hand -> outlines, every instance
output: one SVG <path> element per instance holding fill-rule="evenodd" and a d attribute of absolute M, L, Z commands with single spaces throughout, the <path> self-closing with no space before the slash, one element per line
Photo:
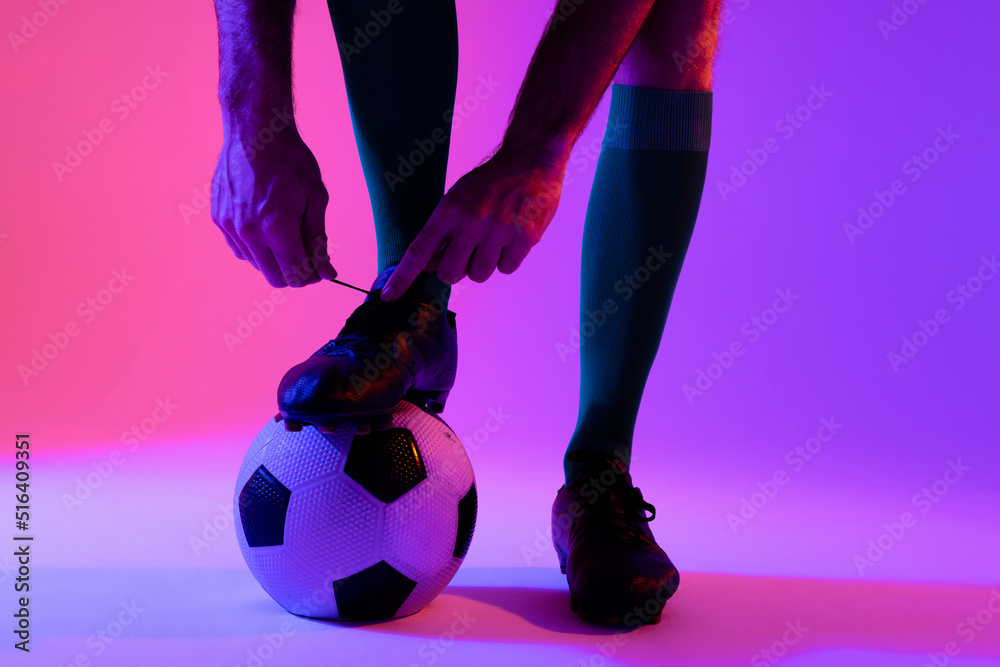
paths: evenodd
<path fill-rule="evenodd" d="M 253 146 L 256 128 L 241 131 L 231 130 L 225 139 L 214 176 L 212 190 L 211 215 L 237 257 L 245 260 L 263 273 L 269 284 L 275 287 L 298 287 L 336 277 L 337 273 L 329 261 L 325 228 L 325 212 L 329 197 L 321 178 L 318 163 L 293 126 L 283 128 L 269 144 Z"/>
<path fill-rule="evenodd" d="M 475 282 L 484 282 L 497 270 L 507 275 L 516 270 L 551 222 L 558 206 L 566 165 L 565 159 L 525 160 L 514 152 L 501 149 L 494 156 L 459 179 L 442 199 L 419 234 L 411 244 L 382 291 L 381 298 L 389 302 L 403 294 L 422 270 L 435 271 L 442 281 L 453 284 L 467 276 Z"/>

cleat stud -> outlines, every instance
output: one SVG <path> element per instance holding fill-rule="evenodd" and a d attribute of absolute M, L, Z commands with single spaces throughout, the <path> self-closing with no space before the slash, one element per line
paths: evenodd
<path fill-rule="evenodd" d="M 302 430 L 304 423 L 292 420 L 284 420 L 284 426 L 286 431 L 294 432 L 298 432 Z"/>
<path fill-rule="evenodd" d="M 276 422 L 281 422 L 283 419 L 282 415 L 279 413 L 275 415 L 274 420 Z"/>

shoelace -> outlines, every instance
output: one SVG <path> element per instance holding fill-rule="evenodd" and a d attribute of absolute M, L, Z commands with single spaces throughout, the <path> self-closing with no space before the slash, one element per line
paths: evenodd
<path fill-rule="evenodd" d="M 651 522 L 655 517 L 655 507 L 643 499 L 642 495 L 639 489 L 635 487 L 627 487 L 620 492 L 623 497 L 623 502 L 615 503 L 609 501 L 594 507 L 595 514 L 603 519 L 600 523 L 601 527 L 613 529 L 624 541 L 643 547 L 648 546 L 650 539 L 648 535 L 639 528 L 638 524 Z M 645 512 L 649 512 L 648 518 Z"/>
<path fill-rule="evenodd" d="M 655 519 L 655 515 L 656 511 L 653 505 L 644 500 L 644 499 L 638 487 L 634 487 L 631 489 L 633 496 L 633 502 L 640 515 L 640 521 L 649 522 Z M 644 512 L 649 512 L 650 516 L 646 517 Z"/>

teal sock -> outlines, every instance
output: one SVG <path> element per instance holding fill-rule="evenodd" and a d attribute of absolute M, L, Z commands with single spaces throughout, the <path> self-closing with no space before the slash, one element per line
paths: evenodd
<path fill-rule="evenodd" d="M 663 333 L 669 307 L 696 220 L 705 180 L 711 125 L 712 92 L 674 91 L 614 84 L 612 90 L 611 109 L 587 209 L 583 239 L 580 332 L 581 384 L 578 422 L 566 452 L 590 452 L 614 458 L 630 466 L 633 432 L 642 394 Z M 563 459 L 567 482 L 583 469 L 587 456 Z"/>
<path fill-rule="evenodd" d="M 457 20 L 454 0 L 406 0 L 394 6 L 399 10 L 392 13 L 384 0 L 327 0 L 339 49 L 353 127 L 372 207 L 377 241 L 378 273 L 399 262 L 443 195 L 457 82 L 458 50 Z M 448 303 L 451 288 L 434 274 L 422 273 L 414 284 L 429 295 Z"/>

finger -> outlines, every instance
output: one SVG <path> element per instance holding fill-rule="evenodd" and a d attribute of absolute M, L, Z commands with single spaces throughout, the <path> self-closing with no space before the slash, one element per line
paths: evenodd
<path fill-rule="evenodd" d="M 312 262 L 315 271 L 321 278 L 329 280 L 336 278 L 337 272 L 331 264 L 328 252 L 328 238 L 325 231 L 325 213 L 329 198 L 324 188 L 321 193 L 309 199 L 303 221 L 303 242 L 307 253 Z"/>
<path fill-rule="evenodd" d="M 424 270 L 429 273 L 435 272 L 438 268 L 441 259 L 447 249 L 448 244 L 444 243 L 431 258 L 428 262 Z"/>
<path fill-rule="evenodd" d="M 237 258 L 246 261 L 246 257 L 243 253 L 242 244 L 238 244 L 229 230 L 232 226 L 232 218 L 220 219 L 219 213 L 217 209 L 216 198 L 213 196 L 211 208 L 211 218 L 223 235 L 227 243 Z"/>
<path fill-rule="evenodd" d="M 274 287 L 286 287 L 287 283 L 281 270 L 270 248 L 263 244 L 262 240 L 252 236 L 247 242 L 249 249 L 260 270 L 270 285 Z"/>
<path fill-rule="evenodd" d="M 273 210 L 265 214 L 260 222 L 260 228 L 267 231 L 260 234 L 261 242 L 269 248 L 287 285 L 293 287 L 302 287 L 319 281 L 320 277 L 315 272 L 311 260 L 307 257 L 302 235 L 302 221 L 303 213 L 298 213 L 298 207 L 291 209 L 297 213 L 290 213 L 288 208 Z"/>
<path fill-rule="evenodd" d="M 245 259 L 254 269 L 261 270 L 260 266 L 253 254 L 243 240 L 238 236 L 236 234 L 229 236 L 240 250 L 243 259 Z"/>
<path fill-rule="evenodd" d="M 233 252 L 235 256 L 239 259 L 244 260 L 246 259 L 243 254 L 240 248 L 234 241 L 228 233 L 223 229 L 221 229 L 226 242 Z"/>
<path fill-rule="evenodd" d="M 290 238 L 286 236 L 278 236 L 270 238 L 270 248 L 276 260 L 278 267 L 289 287 L 302 287 L 319 281 L 320 278 L 313 269 L 311 259 L 307 256 L 300 233 Z M 290 224 L 287 229 L 295 229 Z"/>
<path fill-rule="evenodd" d="M 400 262 L 381 291 L 381 298 L 386 301 L 392 301 L 404 294 L 419 274 L 426 266 L 429 259 L 440 247 L 445 239 L 444 225 L 435 224 L 436 216 L 432 215 L 428 222 L 410 245 Z"/>
<path fill-rule="evenodd" d="M 223 184 L 225 177 L 220 166 L 217 166 L 213 179 L 210 206 L 210 214 L 213 221 L 223 234 L 230 247 L 238 258 L 246 261 L 256 268 L 258 267 L 251 254 L 236 232 L 235 222 L 237 214 L 236 208 L 230 195 L 223 190 Z"/>
<path fill-rule="evenodd" d="M 437 267 L 437 276 L 444 282 L 451 284 L 457 283 L 466 277 L 470 260 L 478 244 L 477 239 L 469 238 L 456 238 L 450 242 L 442 255 Z"/>
<path fill-rule="evenodd" d="M 504 274 L 511 274 L 518 268 L 526 256 L 528 250 L 516 245 L 513 246 L 509 245 L 503 248 L 497 267 L 500 272 Z"/>
<path fill-rule="evenodd" d="M 260 266 L 238 231 L 243 226 L 236 223 L 242 223 L 245 218 L 243 210 L 238 207 L 229 199 L 224 201 L 223 220 L 223 232 L 228 235 L 233 242 L 239 249 L 244 259 L 256 269 L 260 271 Z"/>
<path fill-rule="evenodd" d="M 255 269 L 260 270 L 259 266 L 246 244 L 237 232 L 235 223 L 237 214 L 231 202 L 227 202 L 221 221 L 217 223 L 230 245 L 241 259 L 245 260 L 252 265 Z"/>
<path fill-rule="evenodd" d="M 482 283 L 486 281 L 496 270 L 500 260 L 502 248 L 497 243 L 489 243 L 478 246 L 472 256 L 468 266 L 468 276 L 473 282 Z"/>

